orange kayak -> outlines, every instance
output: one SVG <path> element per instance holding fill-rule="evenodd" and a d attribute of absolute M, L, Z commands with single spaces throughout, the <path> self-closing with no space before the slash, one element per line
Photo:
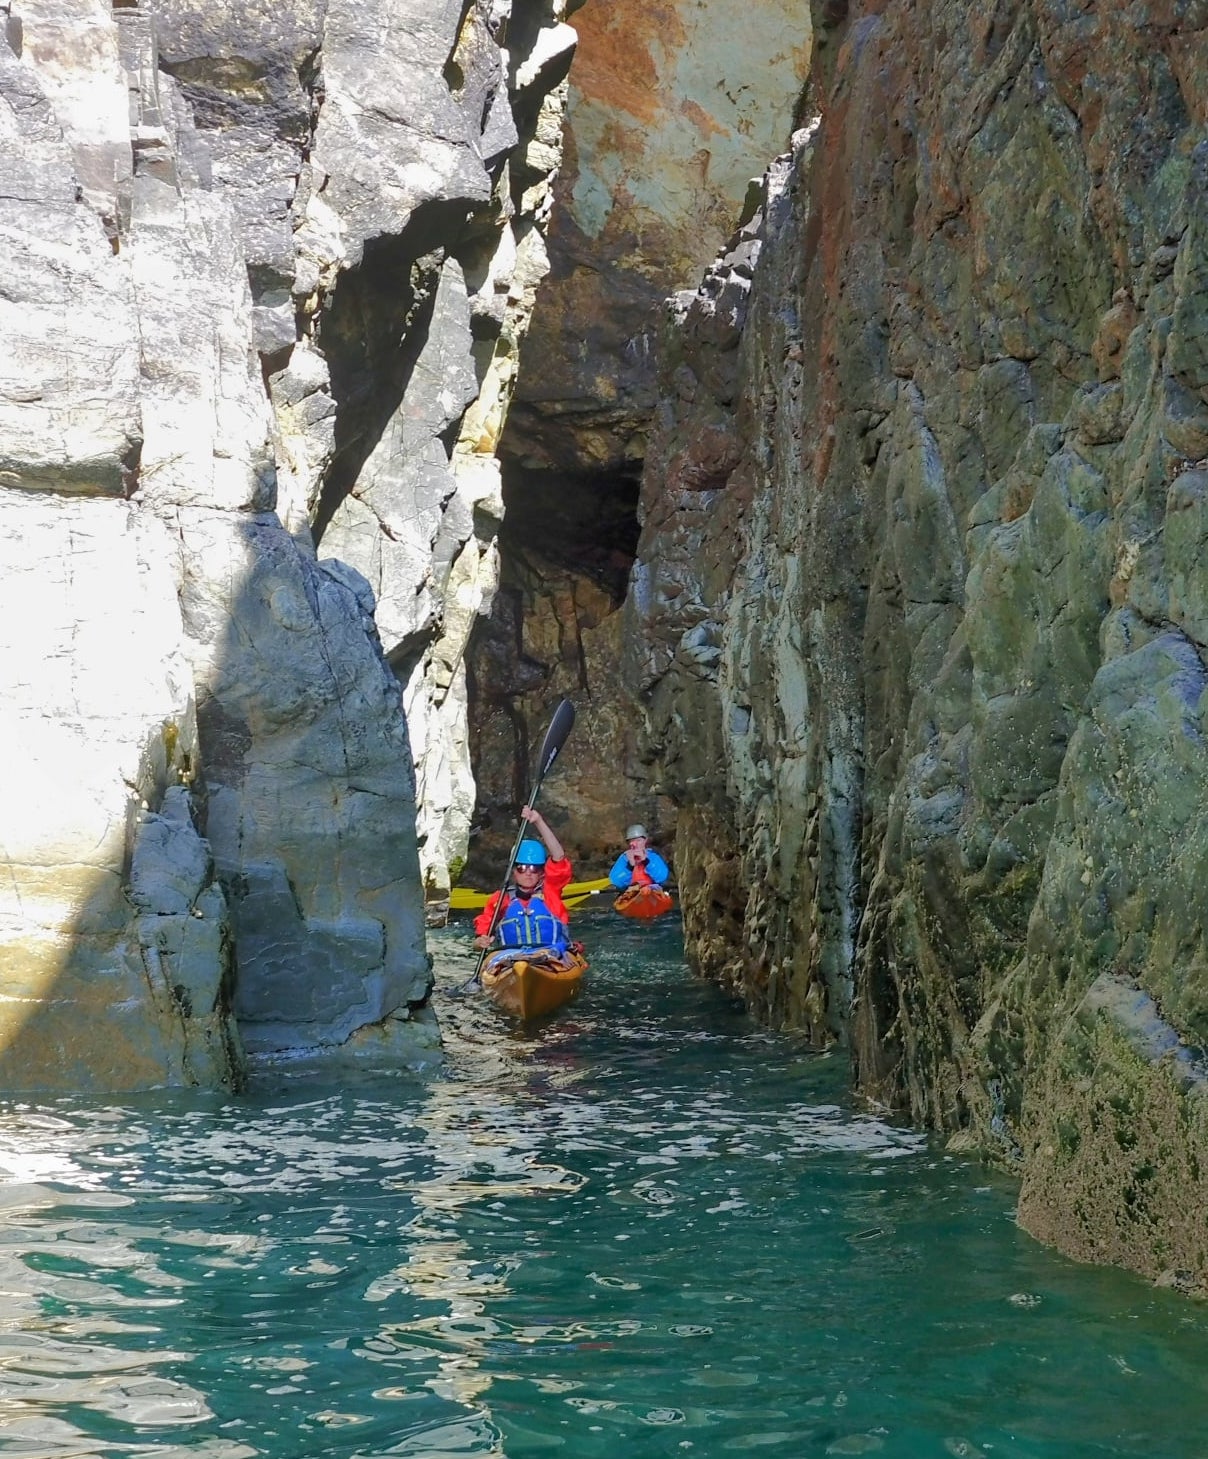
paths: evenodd
<path fill-rule="evenodd" d="M 672 896 L 659 886 L 648 885 L 631 885 L 619 895 L 614 903 L 614 910 L 630 918 L 649 919 L 660 916 L 672 908 L 674 904 Z"/>
<path fill-rule="evenodd" d="M 517 949 L 498 950 L 488 958 L 483 968 L 481 981 L 483 989 L 504 1010 L 519 1018 L 528 1019 L 553 1011 L 576 993 L 588 966 L 586 958 L 571 950 L 561 953 L 551 948 Z"/>

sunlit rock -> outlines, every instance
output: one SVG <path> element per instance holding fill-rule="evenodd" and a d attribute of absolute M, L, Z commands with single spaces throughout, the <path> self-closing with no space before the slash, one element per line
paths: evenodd
<path fill-rule="evenodd" d="M 242 1055 L 228 1004 L 229 948 L 226 901 L 217 886 L 187 786 L 197 762 L 197 745 L 170 536 L 155 518 L 128 503 L 44 493 L 14 493 L 3 500 L 0 525 L 6 568 L 0 576 L 0 653 L 7 690 L 0 713 L 3 814 L 0 842 L 6 870 L 0 902 L 0 1076 L 6 1089 L 118 1089 L 168 1083 L 233 1083 L 242 1076 Z"/>
<path fill-rule="evenodd" d="M 157 0 L 113 8 L 96 0 L 36 0 L 8 21 L 0 50 L 10 281 L 0 313 L 0 540 L 4 547 L 5 769 L 12 783 L 4 821 L 5 1085 L 116 1089 L 177 1082 L 238 1084 L 244 1072 L 233 1007 L 256 1054 L 333 1050 L 372 1025 L 376 1062 L 407 1061 L 408 1026 L 428 996 L 419 846 L 438 885 L 464 844 L 474 795 L 464 736 L 464 650 L 471 620 L 493 592 L 500 481 L 492 459 L 514 382 L 516 351 L 546 259 L 541 240 L 572 38 L 558 2 L 510 6 L 290 4 L 278 10 Z M 417 829 L 414 766 L 405 712 L 416 724 L 437 809 Z M 414 1047 L 430 1058 L 432 1031 L 420 1018 Z M 313 533 L 332 532 L 317 564 Z"/>
<path fill-rule="evenodd" d="M 746 9 L 738 26 L 731 8 L 711 2 L 650 7 L 635 0 L 586 6 L 573 14 L 580 39 L 568 97 L 566 161 L 559 178 L 550 240 L 554 269 L 523 354 L 524 364 L 508 449 L 528 466 L 564 472 L 638 470 L 654 396 L 654 346 L 658 312 L 665 294 L 693 285 L 733 227 L 750 184 L 787 142 L 795 103 L 809 73 L 810 23 L 806 10 L 785 0 L 762 0 Z"/>

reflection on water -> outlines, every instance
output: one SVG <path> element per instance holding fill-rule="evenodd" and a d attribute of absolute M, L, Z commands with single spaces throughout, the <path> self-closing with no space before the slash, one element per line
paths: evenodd
<path fill-rule="evenodd" d="M 1012 1187 L 849 1103 L 843 1062 L 755 1028 L 730 1003 L 683 971 L 673 931 L 602 916 L 581 919 L 594 961 L 583 996 L 540 1028 L 516 1029 L 482 1001 L 438 995 L 448 1054 L 440 1073 L 336 1088 L 283 1078 L 239 1100 L 175 1092 L 103 1106 L 68 1099 L 7 1105 L 0 1117 L 0 1453 L 17 1456 L 337 1456 L 600 1455 L 843 1455 L 1185 1456 L 1206 1452 L 1205 1310 L 1121 1275 L 1076 1267 L 1033 1245 L 1012 1224 Z M 453 989 L 473 965 L 467 930 L 437 935 L 438 985 Z"/>

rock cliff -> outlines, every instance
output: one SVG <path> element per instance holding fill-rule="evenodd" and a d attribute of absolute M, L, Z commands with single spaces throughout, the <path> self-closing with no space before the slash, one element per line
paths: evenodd
<path fill-rule="evenodd" d="M 655 396 L 655 338 L 665 295 L 695 282 L 728 236 L 754 181 L 785 143 L 808 72 L 811 38 L 808 17 L 794 0 L 758 0 L 738 13 L 732 0 L 590 0 L 572 16 L 579 38 L 566 101 L 564 161 L 555 183 L 548 247 L 550 264 L 521 351 L 514 399 L 500 443 L 506 512 L 499 539 L 502 589 L 470 649 L 471 733 L 480 798 L 469 871 L 484 881 L 497 873 L 510 842 L 531 748 L 559 695 L 573 694 L 582 709 L 573 742 L 546 794 L 550 809 L 588 871 L 600 871 L 615 856 L 625 825 L 640 818 L 665 836 L 674 829 L 674 811 L 652 786 L 633 752 L 639 717 L 617 672 L 623 622 L 618 615 L 637 541 L 635 505 Z"/>
<path fill-rule="evenodd" d="M 688 938 L 701 966 L 732 983 L 766 1019 L 849 1040 L 862 1091 L 1003 1160 L 1022 1175 L 1021 1220 L 1074 1255 L 1133 1266 L 1154 1278 L 1208 1291 L 1204 1172 L 1208 1167 L 1208 877 L 1208 644 L 1205 492 L 1208 488 L 1208 9 L 1201 4 L 891 3 L 815 4 L 814 116 L 767 178 L 762 206 L 694 292 L 671 301 L 661 352 L 661 394 L 642 486 L 643 531 L 630 592 L 631 676 L 647 704 L 646 755 L 680 810 L 677 858 Z"/>
<path fill-rule="evenodd" d="M 860 1089 L 1019 1172 L 1023 1223 L 1071 1253 L 1207 1292 L 1208 1047 L 1208 7 L 1200 0 L 1098 6 L 1039 0 L 815 0 L 810 17 L 777 0 L 753 8 L 739 46 L 713 4 L 587 4 L 582 81 L 566 80 L 576 39 L 564 0 L 6 1 L 1 10 L 0 556 L 0 1081 L 6 1089 L 238 1083 L 247 1054 L 411 1061 L 431 1043 L 423 899 L 438 906 L 470 836 L 473 740 L 485 814 L 511 821 L 538 718 L 562 692 L 592 708 L 568 750 L 552 819 L 601 852 L 632 813 L 678 827 L 676 858 L 690 955 L 766 1019 L 849 1045 Z M 655 342 L 650 307 L 712 255 L 734 218 L 740 224 L 697 288 L 673 295 Z M 552 182 L 570 115 L 562 214 L 550 245 Z M 799 128 L 744 211 L 742 196 L 793 124 Z M 521 348 L 550 259 L 554 278 L 526 355 Z"/>
<path fill-rule="evenodd" d="M 494 452 L 537 277 L 571 47 L 560 0 L 290 0 L 278 5 L 151 0 L 11 0 L 0 45 L 0 164 L 7 279 L 0 296 L 0 542 L 2 549 L 0 823 L 0 1082 L 7 1088 L 128 1088 L 168 1082 L 237 1083 L 246 1050 L 411 1060 L 429 1044 L 422 879 L 440 883 L 470 820 L 461 652 L 472 616 L 493 588 L 499 492 Z"/>

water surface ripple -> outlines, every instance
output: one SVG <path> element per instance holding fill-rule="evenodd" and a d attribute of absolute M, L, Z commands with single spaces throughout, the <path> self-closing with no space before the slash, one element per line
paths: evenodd
<path fill-rule="evenodd" d="M 0 1453 L 20 1459 L 132 1455 L 195 1459 L 501 1456 L 822 1456 L 1208 1457 L 1208 1313 L 1125 1275 L 1076 1266 L 1033 1244 L 1013 1223 L 1014 1187 L 901 1126 L 864 1113 L 847 1098 L 845 1061 L 759 1029 L 721 995 L 685 972 L 674 927 L 645 927 L 604 914 L 578 920 L 594 956 L 584 996 L 538 1029 L 518 1030 L 482 1001 L 448 996 L 474 965 L 465 924 L 434 935 L 446 1061 L 435 1075 L 326 1084 L 276 1073 L 240 1099 L 168 1091 L 112 1105 L 72 1098 L 0 1105 Z"/>

